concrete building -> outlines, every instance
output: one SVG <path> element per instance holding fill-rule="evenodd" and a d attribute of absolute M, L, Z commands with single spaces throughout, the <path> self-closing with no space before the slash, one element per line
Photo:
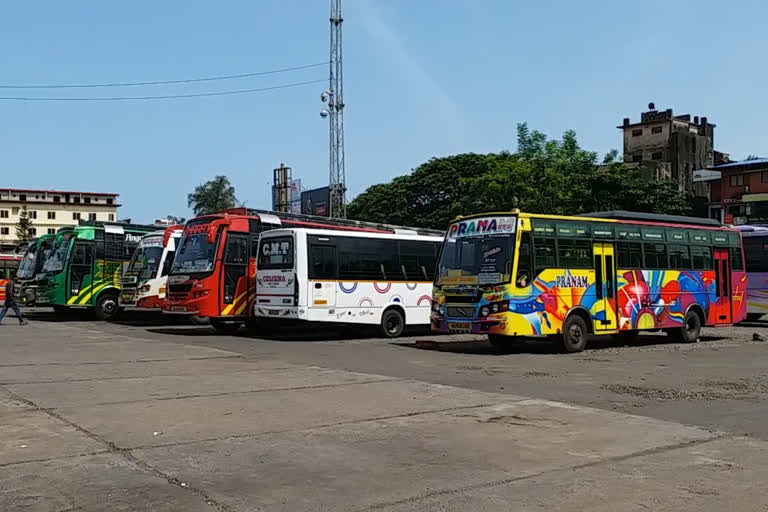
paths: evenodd
<path fill-rule="evenodd" d="M 721 172 L 721 178 L 719 182 L 720 194 L 713 194 L 713 198 L 719 195 L 722 217 L 722 221 L 728 224 L 768 224 L 768 158 L 759 158 L 715 166 L 713 170 Z"/>
<path fill-rule="evenodd" d="M 117 221 L 118 194 L 24 189 L 16 189 L 0 188 L 0 248 L 14 247 L 18 242 L 16 235 L 16 225 L 23 207 L 26 206 L 34 234 L 39 235 L 54 232 L 61 227 L 69 225 L 77 225 L 80 220 Z"/>
<path fill-rule="evenodd" d="M 693 170 L 711 168 L 715 163 L 715 153 L 713 146 L 714 124 L 709 123 L 706 117 L 684 115 L 674 116 L 672 109 L 659 112 L 651 102 L 647 112 L 642 112 L 640 122 L 631 123 L 629 118 L 624 118 L 622 125 L 616 128 L 623 130 L 623 150 L 625 162 L 638 164 L 649 171 L 653 177 L 673 180 L 679 184 L 680 190 L 693 193 Z M 727 158 L 726 154 L 720 154 L 719 158 Z"/>

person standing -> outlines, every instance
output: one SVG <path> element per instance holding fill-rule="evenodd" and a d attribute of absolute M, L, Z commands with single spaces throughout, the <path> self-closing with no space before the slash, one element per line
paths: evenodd
<path fill-rule="evenodd" d="M 6 285 L 6 294 L 5 303 L 3 307 L 0 311 L 0 324 L 1 324 L 9 308 L 13 309 L 19 321 L 19 325 L 26 325 L 27 323 L 14 299 L 14 284 L 13 280 L 9 280 Z"/>

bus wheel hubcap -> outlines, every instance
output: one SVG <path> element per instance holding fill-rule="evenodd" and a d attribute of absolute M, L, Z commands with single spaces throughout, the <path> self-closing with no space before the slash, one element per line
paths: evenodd
<path fill-rule="evenodd" d="M 581 341 L 582 337 L 582 332 L 580 327 L 576 325 L 572 326 L 571 326 L 569 330 L 569 334 L 571 338 L 575 343 L 579 343 Z"/>
<path fill-rule="evenodd" d="M 103 304 L 102 309 L 105 313 L 110 314 L 114 311 L 115 307 L 115 301 L 111 299 L 107 299 Z"/>

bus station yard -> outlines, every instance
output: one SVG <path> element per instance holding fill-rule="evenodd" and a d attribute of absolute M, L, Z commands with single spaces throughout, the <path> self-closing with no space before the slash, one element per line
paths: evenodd
<path fill-rule="evenodd" d="M 84 319 L 63 321 L 45 310 L 33 310 L 29 327 L 6 322 L 0 332 L 0 510 L 48 511 L 135 510 L 288 510 L 464 511 L 469 510 L 768 510 L 768 369 L 767 321 L 703 331 L 699 344 L 675 344 L 662 335 L 643 335 L 634 344 L 608 337 L 596 338 L 582 354 L 560 354 L 548 341 L 526 340 L 510 353 L 500 353 L 477 335 L 435 336 L 422 333 L 393 340 L 360 338 L 357 331 L 331 332 L 281 331 L 268 338 L 216 335 L 211 328 L 128 317 L 119 324 Z"/>

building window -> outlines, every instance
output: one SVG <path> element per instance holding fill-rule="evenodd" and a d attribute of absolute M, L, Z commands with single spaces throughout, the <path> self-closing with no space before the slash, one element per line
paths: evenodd
<path fill-rule="evenodd" d="M 73 198 L 74 203 L 76 204 L 80 204 L 81 200 L 82 199 L 78 196 L 77 196 Z"/>
<path fill-rule="evenodd" d="M 744 177 L 743 173 L 738 175 L 733 175 L 729 177 L 729 182 L 730 186 L 743 186 L 744 184 Z"/>
<path fill-rule="evenodd" d="M 643 134 L 643 130 L 641 129 L 636 129 L 632 130 L 632 135 L 633 137 L 640 136 Z"/>
<path fill-rule="evenodd" d="M 9 211 L 7 210 L 0 210 L 0 218 L 9 218 Z"/>
<path fill-rule="evenodd" d="M 28 233 L 31 235 L 36 236 L 37 234 L 36 228 L 32 227 L 28 228 Z"/>
<path fill-rule="evenodd" d="M 20 208 L 18 207 L 13 207 L 12 210 L 12 214 L 14 215 L 18 215 L 20 210 Z"/>
<path fill-rule="evenodd" d="M 73 220 L 78 221 L 81 219 L 81 214 L 78 212 L 74 212 L 72 215 Z"/>
<path fill-rule="evenodd" d="M 643 158 L 642 159 L 642 154 L 636 154 L 632 156 L 632 162 L 638 163 L 642 162 Z"/>
<path fill-rule="evenodd" d="M 106 202 L 108 205 L 112 205 L 114 201 L 112 198 L 108 198 L 107 200 L 106 198 Z"/>
<path fill-rule="evenodd" d="M 48 213 L 47 211 L 47 216 L 48 220 L 55 220 L 56 218 L 56 212 L 54 211 L 49 211 Z"/>
<path fill-rule="evenodd" d="M 111 213 L 109 215 L 109 221 L 114 221 L 115 219 L 115 215 Z"/>
<path fill-rule="evenodd" d="M 96 219 L 96 213 L 89 213 L 88 215 L 89 221 L 95 221 Z"/>
<path fill-rule="evenodd" d="M 26 199 L 26 194 L 20 194 L 19 196 L 19 200 L 23 202 L 25 202 L 27 198 Z"/>
<path fill-rule="evenodd" d="M 651 132 L 653 134 L 655 134 L 662 133 L 663 129 L 663 127 L 659 126 L 655 126 L 657 127 L 652 127 Z"/>
<path fill-rule="evenodd" d="M 763 183 L 767 183 L 768 181 L 768 171 L 762 171 L 761 174 L 761 180 Z"/>
<path fill-rule="evenodd" d="M 60 203 L 61 201 L 61 197 L 59 196 L 54 196 L 53 198 L 53 202 L 56 203 Z"/>
<path fill-rule="evenodd" d="M 662 152 L 656 152 L 652 154 L 652 160 L 661 161 L 662 159 Z"/>
<path fill-rule="evenodd" d="M 28 217 L 31 219 L 37 219 L 37 211 L 33 210 L 29 210 L 31 211 L 28 211 Z"/>
<path fill-rule="evenodd" d="M 84 200 L 85 204 L 90 204 L 91 202 L 91 198 L 89 197 L 85 197 Z"/>
<path fill-rule="evenodd" d="M 10 233 L 10 231 L 8 227 L 4 227 L 0 228 L 0 234 L 5 235 L 9 235 Z"/>
<path fill-rule="evenodd" d="M 48 234 L 51 235 L 55 234 L 56 233 L 56 229 L 54 228 L 48 228 L 47 231 Z"/>

